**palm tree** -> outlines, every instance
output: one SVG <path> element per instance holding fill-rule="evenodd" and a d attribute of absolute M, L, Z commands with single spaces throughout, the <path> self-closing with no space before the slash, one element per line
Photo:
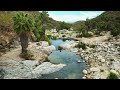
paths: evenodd
<path fill-rule="evenodd" d="M 34 22 L 31 17 L 29 17 L 27 13 L 21 12 L 17 13 L 13 18 L 14 24 L 14 31 L 19 35 L 22 49 L 22 53 L 27 53 L 28 43 L 28 39 L 32 30 L 34 29 L 32 29 L 34 26 Z"/>

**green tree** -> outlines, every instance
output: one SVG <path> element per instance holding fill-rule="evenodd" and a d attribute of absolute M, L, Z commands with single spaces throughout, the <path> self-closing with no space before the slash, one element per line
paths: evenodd
<path fill-rule="evenodd" d="M 14 31 L 19 35 L 22 49 L 22 53 L 27 53 L 28 41 L 28 39 L 32 30 L 33 30 L 34 24 L 34 22 L 31 17 L 28 16 L 28 14 L 21 12 L 17 13 L 13 18 L 14 24 Z"/>
<path fill-rule="evenodd" d="M 85 25 L 81 25 L 77 31 L 79 32 L 80 36 L 84 36 L 84 35 L 87 31 L 86 30 L 86 26 Z"/>
<path fill-rule="evenodd" d="M 41 35 L 41 39 L 39 40 L 44 41 L 45 39 L 45 32 L 46 28 L 49 15 L 48 12 L 44 11 L 42 11 L 41 16 L 41 21 L 42 31 L 40 37 Z"/>
<path fill-rule="evenodd" d="M 67 30 L 70 29 L 71 25 L 70 24 L 63 21 L 64 22 L 59 22 L 59 25 L 57 27 L 58 30 L 67 29 Z"/>
<path fill-rule="evenodd" d="M 34 32 L 33 30 L 35 37 L 36 35 L 36 41 L 40 41 L 41 36 L 40 36 L 42 32 L 41 19 L 41 14 L 38 14 L 34 16 L 35 22 L 35 27 Z"/>
<path fill-rule="evenodd" d="M 88 18 L 87 18 L 85 22 L 86 28 L 87 33 L 90 29 L 90 22 Z"/>
<path fill-rule="evenodd" d="M 35 30 L 33 31 L 37 39 L 36 41 L 41 41 L 39 40 L 44 41 L 45 39 L 45 30 L 47 27 L 45 26 L 48 26 L 48 18 L 49 20 L 48 15 L 49 17 L 48 12 L 44 11 L 42 11 L 42 12 L 36 15 L 34 15 L 35 23 Z"/>

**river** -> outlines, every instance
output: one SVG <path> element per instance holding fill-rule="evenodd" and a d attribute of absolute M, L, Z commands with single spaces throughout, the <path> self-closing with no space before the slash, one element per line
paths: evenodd
<path fill-rule="evenodd" d="M 43 76 L 39 78 L 42 79 L 82 79 L 83 75 L 82 71 L 86 68 L 85 62 L 82 61 L 84 61 L 80 56 L 75 54 L 75 53 L 65 50 L 61 50 L 61 53 L 59 49 L 58 51 L 58 47 L 61 43 L 65 42 L 60 39 L 57 40 L 51 40 L 52 44 L 57 48 L 57 50 L 52 52 L 49 56 L 48 59 L 49 59 L 51 63 L 58 64 L 65 64 L 67 65 L 60 70 L 56 72 L 49 74 L 41 75 Z M 81 62 L 79 63 L 76 61 L 80 60 Z"/>

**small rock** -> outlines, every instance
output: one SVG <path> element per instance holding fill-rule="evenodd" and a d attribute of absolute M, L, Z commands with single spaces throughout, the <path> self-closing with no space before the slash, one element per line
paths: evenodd
<path fill-rule="evenodd" d="M 83 72 L 85 74 L 87 74 L 87 70 L 84 69 Z"/>
<path fill-rule="evenodd" d="M 90 58 L 86 57 L 85 56 L 85 60 L 88 60 Z"/>
<path fill-rule="evenodd" d="M 57 79 L 59 78 L 54 78 Z"/>
<path fill-rule="evenodd" d="M 95 67 L 91 67 L 93 68 L 90 68 L 90 72 L 95 72 L 99 71 L 99 69 Z"/>
<path fill-rule="evenodd" d="M 102 56 L 98 56 L 98 59 L 101 60 L 102 58 Z"/>
<path fill-rule="evenodd" d="M 82 77 L 82 79 L 86 79 L 86 77 Z"/>
<path fill-rule="evenodd" d="M 84 60 L 83 62 L 85 62 Z"/>
<path fill-rule="evenodd" d="M 101 59 L 101 63 L 102 61 L 104 64 L 105 60 L 106 59 Z"/>
<path fill-rule="evenodd" d="M 78 60 L 77 62 L 80 63 L 82 61 Z"/>

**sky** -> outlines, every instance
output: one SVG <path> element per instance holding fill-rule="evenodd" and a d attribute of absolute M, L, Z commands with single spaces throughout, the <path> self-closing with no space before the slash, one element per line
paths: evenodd
<path fill-rule="evenodd" d="M 90 19 L 94 18 L 104 12 L 105 11 L 48 11 L 49 17 L 51 17 L 55 20 L 59 21 L 63 21 L 71 23 L 82 20 L 86 20 L 86 18 Z"/>

